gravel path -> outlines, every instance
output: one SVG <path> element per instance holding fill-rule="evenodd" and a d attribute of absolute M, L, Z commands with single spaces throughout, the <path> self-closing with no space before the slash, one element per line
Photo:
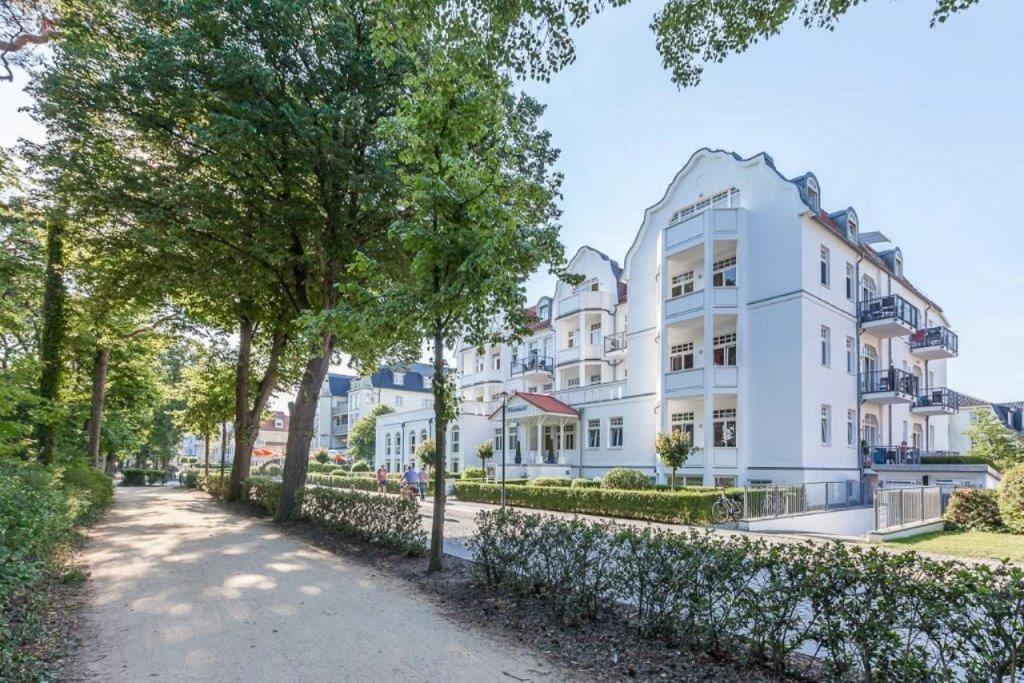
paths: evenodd
<path fill-rule="evenodd" d="M 449 621 L 406 584 L 280 533 L 264 520 L 235 515 L 209 500 L 205 494 L 174 488 L 118 488 L 115 507 L 91 533 L 84 557 L 90 572 L 90 601 L 78 674 L 83 678 L 110 681 L 309 681 L 388 680 L 437 681 L 554 680 L 559 675 L 532 653 L 514 650 Z"/>

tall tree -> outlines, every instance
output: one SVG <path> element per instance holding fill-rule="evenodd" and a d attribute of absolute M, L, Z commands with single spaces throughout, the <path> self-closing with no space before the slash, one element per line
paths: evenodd
<path fill-rule="evenodd" d="M 46 465 L 54 460 L 55 438 L 54 421 L 56 417 L 61 385 L 63 365 L 62 356 L 67 329 L 65 303 L 67 295 L 64 278 L 64 228 L 66 218 L 60 210 L 54 209 L 47 218 L 46 247 L 46 266 L 42 310 L 42 326 L 40 342 L 40 373 L 38 394 L 50 414 L 37 422 L 39 460 Z"/>
<path fill-rule="evenodd" d="M 230 421 L 234 415 L 234 396 L 235 373 L 234 364 L 223 349 L 210 348 L 202 350 L 190 365 L 184 369 L 178 391 L 183 407 L 175 413 L 175 420 L 182 431 L 203 436 L 205 456 L 204 461 L 205 473 L 209 474 L 210 458 L 210 444 L 218 428 L 223 422 Z M 222 435 L 222 449 L 226 446 Z"/>
<path fill-rule="evenodd" d="M 971 449 L 967 455 L 984 459 L 992 463 L 999 471 L 1004 472 L 1024 462 L 1024 441 L 1009 429 L 989 410 L 980 410 L 975 413 L 976 417 L 965 433 L 971 441 Z"/>

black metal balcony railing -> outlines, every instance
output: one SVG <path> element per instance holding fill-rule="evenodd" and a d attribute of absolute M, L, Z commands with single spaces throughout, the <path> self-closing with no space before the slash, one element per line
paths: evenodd
<path fill-rule="evenodd" d="M 544 356 L 531 356 L 526 358 L 512 364 L 511 375 L 517 375 L 535 371 L 540 372 L 552 373 L 554 368 L 554 363 L 552 358 Z"/>
<path fill-rule="evenodd" d="M 929 407 L 947 407 L 955 410 L 959 408 L 960 400 L 960 394 L 947 388 L 932 388 L 916 397 L 914 407 L 922 408 Z"/>
<path fill-rule="evenodd" d="M 885 464 L 893 465 L 920 464 L 921 454 L 921 450 L 917 448 L 902 445 L 898 446 L 877 446 L 872 449 L 872 460 L 874 464 L 887 465 Z"/>
<path fill-rule="evenodd" d="M 920 330 L 912 334 L 910 338 L 910 346 L 912 350 L 922 348 L 939 347 L 947 349 L 954 354 L 958 354 L 958 336 L 953 332 L 947 328 L 939 326 Z"/>
<path fill-rule="evenodd" d="M 894 368 L 884 370 L 862 373 L 860 378 L 861 394 L 883 393 L 894 392 L 916 397 L 918 393 L 918 377 L 908 372 Z"/>
<path fill-rule="evenodd" d="M 918 321 L 919 313 L 918 309 L 901 296 L 893 294 L 860 302 L 858 309 L 860 323 L 888 320 L 903 322 L 916 330 Z"/>
<path fill-rule="evenodd" d="M 604 336 L 604 352 L 609 353 L 627 349 L 627 341 L 626 334 L 623 332 L 612 335 Z"/>

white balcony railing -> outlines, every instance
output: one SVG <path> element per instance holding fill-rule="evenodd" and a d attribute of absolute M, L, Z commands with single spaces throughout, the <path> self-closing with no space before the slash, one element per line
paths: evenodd
<path fill-rule="evenodd" d="M 555 314 L 559 317 L 578 311 L 595 309 L 610 310 L 616 303 L 613 299 L 611 293 L 604 291 L 586 291 L 573 294 L 558 301 Z"/>
<path fill-rule="evenodd" d="M 598 401 L 618 399 L 624 397 L 625 387 L 625 381 L 620 381 L 562 390 L 551 392 L 550 395 L 569 405 L 574 405 Z"/>
<path fill-rule="evenodd" d="M 680 316 L 685 314 L 703 309 L 705 300 L 705 289 L 700 289 L 688 294 L 666 300 L 664 305 L 665 317 L 670 318 Z"/>
<path fill-rule="evenodd" d="M 664 377 L 664 391 L 671 392 L 693 390 L 702 388 L 704 383 L 704 370 L 702 367 L 674 372 L 666 373 Z"/>
<path fill-rule="evenodd" d="M 735 237 L 740 230 L 742 208 L 722 208 L 702 212 L 668 225 L 665 229 L 664 242 L 666 254 L 687 247 L 705 234 L 705 229 L 710 230 L 716 238 L 724 238 Z"/>

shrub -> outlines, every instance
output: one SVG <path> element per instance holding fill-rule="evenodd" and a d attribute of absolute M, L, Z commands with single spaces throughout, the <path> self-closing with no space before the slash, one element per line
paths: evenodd
<path fill-rule="evenodd" d="M 139 486 L 152 485 L 158 483 L 162 485 L 169 480 L 170 475 L 166 470 L 152 469 L 129 468 L 122 471 L 123 476 L 122 481 L 122 486 Z"/>
<path fill-rule="evenodd" d="M 321 464 L 327 463 L 329 460 L 329 454 L 326 448 L 321 447 L 316 450 L 313 454 L 313 458 L 312 459 Z"/>
<path fill-rule="evenodd" d="M 707 523 L 711 521 L 711 506 L 718 497 L 718 491 L 694 492 L 675 492 L 611 490 L 600 488 L 512 486 L 506 488 L 506 500 L 511 505 L 552 511 L 611 516 L 664 522 Z M 460 481 L 455 483 L 455 494 L 460 500 L 496 504 L 500 502 L 500 486 L 496 484 Z"/>
<path fill-rule="evenodd" d="M 320 487 L 313 487 L 303 492 L 302 513 L 304 517 L 317 524 L 342 534 L 384 547 L 396 552 L 412 555 L 424 553 L 426 546 L 426 534 L 422 527 L 418 505 L 400 498 Z"/>
<path fill-rule="evenodd" d="M 209 475 L 201 474 L 197 477 L 199 488 L 205 491 L 215 498 L 224 498 L 226 495 L 230 477 L 230 473 L 226 471 L 225 476 L 221 477 L 219 472 L 211 469 Z"/>
<path fill-rule="evenodd" d="M 641 490 L 651 488 L 651 481 L 648 477 L 638 470 L 627 468 L 613 468 L 603 477 L 602 484 L 603 488 L 609 489 L 626 490 Z"/>
<path fill-rule="evenodd" d="M 538 477 L 529 481 L 527 485 L 538 487 L 568 487 L 572 485 L 572 480 L 568 478 L 558 477 Z"/>
<path fill-rule="evenodd" d="M 268 514 L 273 515 L 276 511 L 281 494 L 282 483 L 265 477 L 251 477 L 245 481 L 246 500 L 251 503 L 261 508 Z"/>
<path fill-rule="evenodd" d="M 1005 472 L 997 490 L 998 508 L 1003 523 L 1010 531 L 1020 534 L 1024 533 L 1024 465 L 1018 465 Z"/>
<path fill-rule="evenodd" d="M 994 566 L 927 559 L 913 552 L 892 553 L 834 544 L 773 543 L 692 530 L 682 532 L 562 519 L 505 509 L 480 512 L 470 546 L 477 560 L 473 570 L 485 584 L 514 593 L 543 596 L 554 614 L 567 622 L 624 617 L 642 636 L 687 642 L 723 657 L 740 658 L 769 665 L 784 677 L 807 677 L 809 671 L 827 680 L 1020 680 L 1024 664 L 1019 654 L 1024 630 L 1024 569 L 1007 564 Z"/>
<path fill-rule="evenodd" d="M 378 491 L 378 486 L 375 478 L 355 476 L 333 475 L 310 473 L 307 477 L 307 483 L 334 488 L 351 489 L 366 491 Z M 387 493 L 398 493 L 400 488 L 399 480 L 389 476 L 387 483 Z"/>
<path fill-rule="evenodd" d="M 485 476 L 485 472 L 484 468 L 472 466 L 464 468 L 460 476 L 461 480 L 483 480 Z"/>
<path fill-rule="evenodd" d="M 198 470 L 184 470 L 179 475 L 179 481 L 182 487 L 187 488 L 197 488 L 199 472 Z"/>
<path fill-rule="evenodd" d="M 600 488 L 602 483 L 598 480 L 581 478 L 571 480 L 571 488 Z"/>
<path fill-rule="evenodd" d="M 369 472 L 371 468 L 366 461 L 360 461 L 353 464 L 350 471 L 354 473 L 357 472 Z"/>
<path fill-rule="evenodd" d="M 112 505 L 114 497 L 113 479 L 102 471 L 93 469 L 82 463 L 68 468 L 63 474 L 64 489 L 69 501 L 69 511 L 74 524 L 87 524 L 93 522 Z"/>
<path fill-rule="evenodd" d="M 994 461 L 990 458 L 982 456 L 972 455 L 946 455 L 942 456 L 936 455 L 920 457 L 921 464 L 983 464 L 995 467 Z"/>
<path fill-rule="evenodd" d="M 957 488 L 953 493 L 944 516 L 945 521 L 951 525 L 960 529 L 989 531 L 996 530 L 1002 527 L 1002 522 L 999 511 L 996 490 Z"/>

